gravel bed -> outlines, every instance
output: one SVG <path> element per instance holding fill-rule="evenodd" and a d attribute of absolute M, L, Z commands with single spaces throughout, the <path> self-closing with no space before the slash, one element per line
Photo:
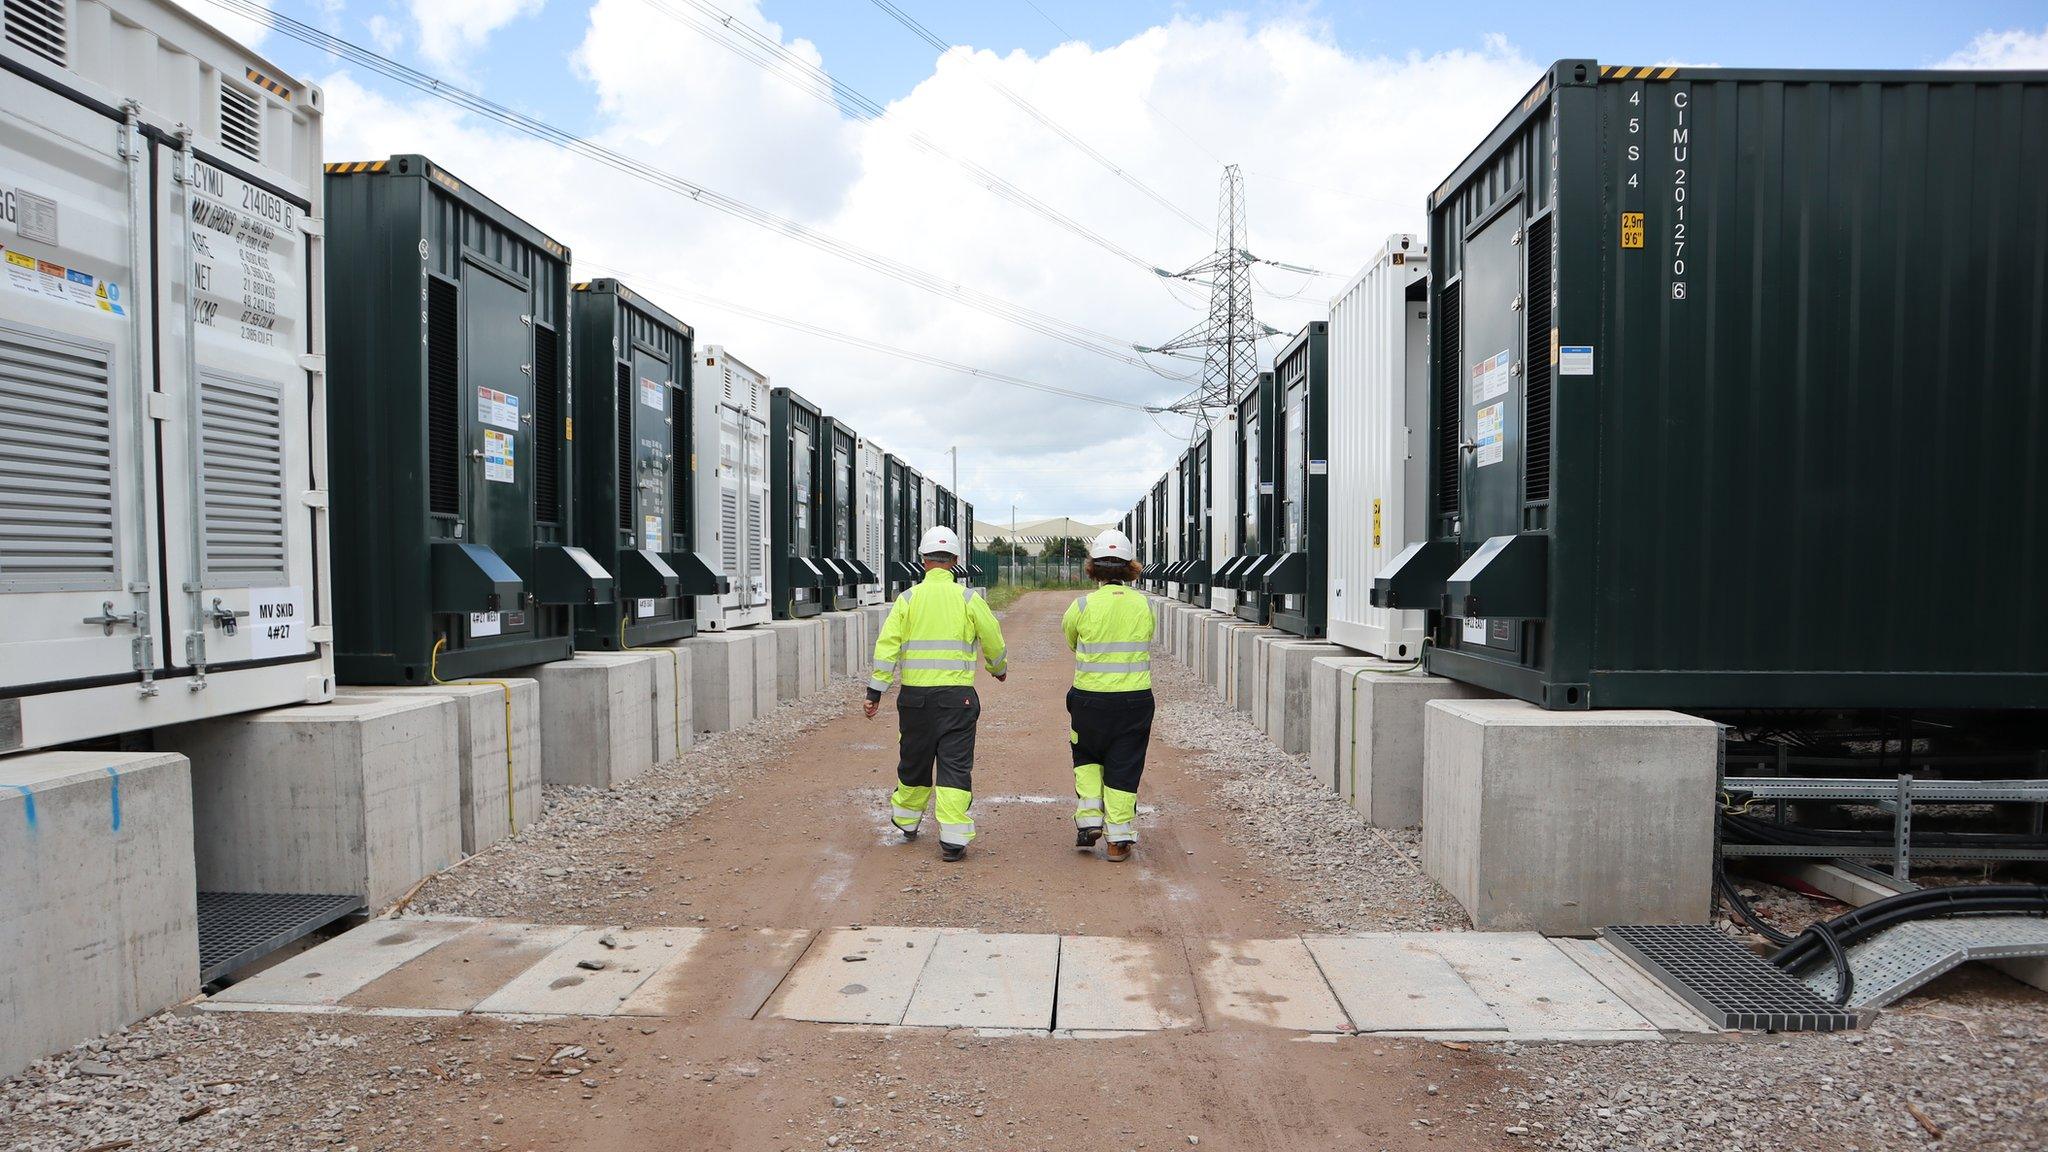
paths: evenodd
<path fill-rule="evenodd" d="M 266 1021 L 254 1028 L 242 1020 L 209 1015 L 165 1013 L 36 1064 L 0 1085 L 0 1140 L 9 1152 L 77 1152 L 81 1149 L 299 1149 L 325 1142 L 325 1133 L 342 1127 L 342 1118 L 386 1071 L 363 1050 L 362 1040 L 298 1021 Z M 263 1128 L 266 1120 L 287 1116 L 299 1119 Z"/>
<path fill-rule="evenodd" d="M 1377 829 L 1312 775 L 1305 757 L 1282 752 L 1243 715 L 1220 703 L 1193 673 L 1171 658 L 1154 661 L 1153 676 L 1159 699 L 1154 737 L 1205 754 L 1194 765 L 1215 783 L 1217 801 L 1242 822 L 1242 831 L 1298 889 L 1281 907 L 1321 931 L 1465 930 L 1471 925 L 1460 905 L 1422 871 L 1420 829 Z"/>
<path fill-rule="evenodd" d="M 429 880 L 408 905 L 408 912 L 525 919 L 536 922 L 587 920 L 617 901 L 652 895 L 643 880 L 641 841 L 687 820 L 751 774 L 776 761 L 799 734 L 846 714 L 859 701 L 862 682 L 842 677 L 814 696 L 789 702 L 740 729 L 700 736 L 678 759 L 656 766 L 633 780 L 605 789 L 553 786 L 544 789 L 543 815 L 529 826 Z"/>
<path fill-rule="evenodd" d="M 2048 1141 L 2048 997 L 1982 965 L 1967 965 L 1883 1013 L 1865 1030 L 1836 1034 L 1755 1035 L 1696 1043 L 1585 1045 L 1506 1045 L 1507 1068 L 1530 1078 L 1522 1091 L 1507 1090 L 1522 1135 L 1529 1147 L 1579 1150 L 1680 1149 L 1719 1152 L 1775 1149 L 1838 1152 L 1942 1148 L 1990 1152 L 2038 1152 Z"/>

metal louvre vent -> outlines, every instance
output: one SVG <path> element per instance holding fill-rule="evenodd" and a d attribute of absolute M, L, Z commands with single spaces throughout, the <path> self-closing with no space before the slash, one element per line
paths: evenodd
<path fill-rule="evenodd" d="M 738 493 L 734 487 L 724 487 L 721 491 L 721 554 L 723 571 L 731 577 L 740 575 L 739 556 L 739 536 Z"/>
<path fill-rule="evenodd" d="M 634 384 L 629 366 L 620 362 L 616 367 L 616 475 L 617 527 L 629 531 L 633 528 L 634 456 Z"/>
<path fill-rule="evenodd" d="M 65 0 L 4 0 L 5 37 L 8 42 L 37 55 L 60 67 L 67 66 L 68 50 L 68 24 Z"/>
<path fill-rule="evenodd" d="M 747 502 L 747 538 L 752 548 L 758 549 L 766 538 L 764 508 L 764 500 L 761 494 L 749 491 Z"/>
<path fill-rule="evenodd" d="M 1552 312 L 1551 266 L 1551 216 L 1545 215 L 1527 226 L 1527 253 L 1526 316 L 1524 474 L 1525 500 L 1533 502 L 1549 500 L 1551 477 L 1552 404 L 1551 324 Z"/>
<path fill-rule="evenodd" d="M 436 515 L 457 516 L 460 512 L 460 468 L 461 428 L 458 290 L 451 282 L 430 276 L 427 303 L 427 421 L 429 500 L 430 512 Z"/>
<path fill-rule="evenodd" d="M 262 161 L 262 98 L 223 79 L 220 88 L 221 141 L 227 149 L 253 161 Z"/>
<path fill-rule="evenodd" d="M 563 382 L 558 373 L 557 334 L 553 328 L 536 325 L 534 331 L 534 389 L 535 443 L 534 494 L 536 519 L 553 524 L 561 520 L 560 456 L 565 427 L 562 422 L 560 401 Z"/>
<path fill-rule="evenodd" d="M 1438 360 L 1436 454 L 1437 484 L 1437 509 L 1439 513 L 1455 515 L 1459 511 L 1463 393 L 1461 364 L 1459 286 L 1451 285 L 1442 289 L 1439 295 L 1440 331 L 1443 347 Z"/>
<path fill-rule="evenodd" d="M 212 586 L 253 586 L 286 582 L 287 565 L 282 393 L 274 384 L 207 375 L 201 379 L 202 436 L 203 538 L 206 583 Z"/>
<path fill-rule="evenodd" d="M 67 340 L 53 332 L 0 325 L 0 587 L 11 589 L 106 588 L 117 584 L 110 349 Z"/>

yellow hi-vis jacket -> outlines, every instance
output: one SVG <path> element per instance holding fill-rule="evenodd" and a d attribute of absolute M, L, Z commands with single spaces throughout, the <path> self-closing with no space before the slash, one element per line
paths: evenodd
<path fill-rule="evenodd" d="M 921 583 L 905 591 L 894 602 L 874 647 L 872 676 L 867 688 L 885 693 L 900 666 L 902 683 L 907 687 L 972 686 L 978 654 L 984 661 L 991 676 L 1007 674 L 1006 647 L 998 622 L 984 599 L 972 590 L 957 585 L 949 570 L 930 570 Z"/>
<path fill-rule="evenodd" d="M 1076 661 L 1073 687 L 1086 691 L 1111 693 L 1143 691 L 1151 688 L 1149 656 L 1155 628 L 1152 607 L 1145 597 L 1120 584 L 1107 584 L 1075 600 L 1063 616 L 1062 630 Z"/>

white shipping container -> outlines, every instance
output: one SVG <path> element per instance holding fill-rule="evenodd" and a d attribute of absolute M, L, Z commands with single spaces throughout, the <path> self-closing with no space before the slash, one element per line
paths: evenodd
<path fill-rule="evenodd" d="M 5 50 L 0 82 L 0 396 L 0 752 L 47 746 L 293 703 L 333 698 L 325 438 L 321 94 L 164 0 L 4 0 Z"/>
<path fill-rule="evenodd" d="M 1330 304 L 1328 634 L 1332 641 L 1392 660 L 1411 660 L 1419 656 L 1425 625 L 1424 612 L 1378 609 L 1368 603 L 1372 577 L 1424 532 L 1425 462 L 1420 439 L 1427 426 L 1427 251 L 1417 236 L 1398 233 Z"/>
<path fill-rule="evenodd" d="M 877 576 L 878 580 L 858 586 L 858 601 L 862 606 L 886 603 L 887 515 L 885 491 L 885 471 L 886 451 L 872 440 L 863 437 L 859 440 L 856 451 L 856 501 L 855 516 L 856 558 Z"/>
<path fill-rule="evenodd" d="M 697 597 L 697 619 L 701 630 L 719 631 L 769 622 L 772 617 L 770 582 L 769 491 L 769 386 L 767 378 L 715 345 L 698 346 L 693 367 L 694 432 L 702 460 L 706 446 L 716 444 L 715 471 L 710 483 L 700 474 L 694 486 L 699 537 L 710 526 L 711 554 L 730 584 L 725 595 Z"/>

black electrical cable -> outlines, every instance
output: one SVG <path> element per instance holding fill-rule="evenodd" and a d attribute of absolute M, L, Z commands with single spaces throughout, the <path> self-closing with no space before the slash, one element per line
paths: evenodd
<path fill-rule="evenodd" d="M 1854 988 L 1853 975 L 1844 946 L 1825 920 L 1809 925 L 1800 935 L 1799 940 L 1816 939 L 1822 943 L 1831 956 L 1837 980 L 1837 989 L 1832 1002 L 1838 1006 L 1846 1006 Z"/>
<path fill-rule="evenodd" d="M 2030 884 L 1956 886 L 1920 889 L 1879 900 L 1824 922 L 1830 936 L 1844 948 L 1887 927 L 1917 919 L 1965 915 L 2000 914 L 2048 915 L 2048 885 Z M 1811 935 L 1804 933 L 1771 957 L 1772 964 L 1794 971 L 1812 960 L 1818 948 L 1827 947 Z"/>
<path fill-rule="evenodd" d="M 1774 945 L 1783 947 L 1793 942 L 1794 936 L 1779 929 L 1762 918 L 1742 894 L 1729 875 L 1724 864 L 1718 864 L 1716 870 L 1716 882 L 1729 906 L 1738 918 Z"/>

